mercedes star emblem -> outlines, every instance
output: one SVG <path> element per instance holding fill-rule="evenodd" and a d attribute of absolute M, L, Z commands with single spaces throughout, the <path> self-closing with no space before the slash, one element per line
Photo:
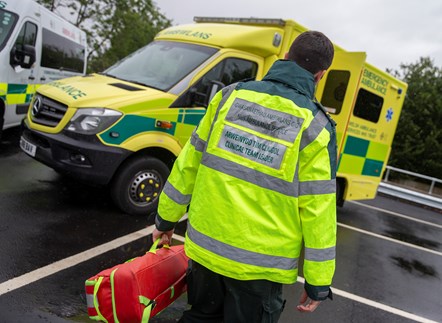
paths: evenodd
<path fill-rule="evenodd" d="M 32 106 L 32 114 L 33 116 L 37 116 L 39 113 L 42 107 L 42 100 L 40 96 L 36 96 L 36 97 Z"/>

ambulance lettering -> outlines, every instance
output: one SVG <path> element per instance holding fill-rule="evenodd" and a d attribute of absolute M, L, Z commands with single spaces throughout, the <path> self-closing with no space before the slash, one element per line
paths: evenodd
<path fill-rule="evenodd" d="M 195 32 L 191 30 L 185 30 L 180 29 L 176 30 L 167 30 L 164 32 L 160 34 L 163 35 L 180 35 L 204 39 L 204 40 L 209 38 L 213 35 L 211 33 Z"/>
<path fill-rule="evenodd" d="M 87 96 L 87 94 L 78 89 L 60 82 L 52 82 L 47 85 L 49 85 L 58 88 L 69 95 L 75 100 L 81 97 Z"/>
<path fill-rule="evenodd" d="M 63 34 L 70 38 L 74 39 L 75 41 L 75 35 L 74 31 L 71 31 L 65 28 L 62 28 L 62 30 Z"/>
<path fill-rule="evenodd" d="M 377 134 L 377 129 L 373 127 L 369 127 L 363 124 L 359 124 L 355 122 L 351 121 L 350 121 L 347 129 L 348 133 L 354 134 L 360 136 L 372 139 L 375 139 Z"/>
<path fill-rule="evenodd" d="M 388 81 L 377 75 L 376 74 L 365 69 L 363 73 L 363 77 L 361 83 L 374 90 L 381 93 L 381 94 L 385 95 L 387 90 Z"/>

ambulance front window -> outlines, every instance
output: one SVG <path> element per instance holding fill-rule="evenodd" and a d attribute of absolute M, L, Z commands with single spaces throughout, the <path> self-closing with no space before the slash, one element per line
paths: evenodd
<path fill-rule="evenodd" d="M 327 109 L 327 111 L 333 114 L 339 114 L 342 108 L 350 77 L 350 72 L 343 70 L 331 70 L 328 74 L 324 88 L 321 100 L 321 104 Z"/>
<path fill-rule="evenodd" d="M 207 107 L 209 99 L 210 91 L 213 82 L 221 82 L 223 87 L 236 82 L 243 81 L 249 79 L 255 79 L 257 73 L 258 67 L 257 63 L 248 60 L 235 58 L 227 58 L 219 63 L 198 80 L 185 94 L 181 96 L 173 103 L 171 107 L 189 107 L 193 106 L 200 107 Z"/>
<path fill-rule="evenodd" d="M 105 71 L 104 74 L 131 82 L 137 83 L 165 91 L 171 88 L 215 53 L 219 50 L 218 49 L 194 44 L 166 41 L 155 41 L 127 57 Z"/>
<path fill-rule="evenodd" d="M 17 21 L 18 16 L 10 12 L 4 10 L 0 10 L 0 51 L 3 49 L 12 32 L 13 28 L 15 25 Z"/>

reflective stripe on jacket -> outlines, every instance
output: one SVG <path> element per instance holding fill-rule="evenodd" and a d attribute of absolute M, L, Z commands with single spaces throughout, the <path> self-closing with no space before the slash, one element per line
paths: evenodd
<path fill-rule="evenodd" d="M 304 243 L 304 278 L 313 286 L 330 286 L 335 267 L 336 219 L 336 143 L 334 123 L 314 100 L 314 76 L 293 62 L 282 60 L 276 62 L 262 81 L 247 82 L 228 87 L 217 93 L 209 106 L 206 114 L 179 156 L 160 197 L 156 226 L 163 231 L 170 229 L 186 211 L 191 200 L 185 246 L 186 252 L 189 257 L 217 273 L 240 280 L 263 279 L 284 283 L 296 282 L 299 257 Z"/>

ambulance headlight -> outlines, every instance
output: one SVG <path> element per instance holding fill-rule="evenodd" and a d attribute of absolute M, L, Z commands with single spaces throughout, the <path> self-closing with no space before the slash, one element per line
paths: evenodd
<path fill-rule="evenodd" d="M 92 135 L 103 131 L 109 127 L 117 121 L 122 115 L 120 112 L 113 110 L 101 108 L 90 108 L 86 109 L 79 109 L 71 119 L 68 125 L 67 124 L 66 130 L 71 131 L 78 133 Z"/>

